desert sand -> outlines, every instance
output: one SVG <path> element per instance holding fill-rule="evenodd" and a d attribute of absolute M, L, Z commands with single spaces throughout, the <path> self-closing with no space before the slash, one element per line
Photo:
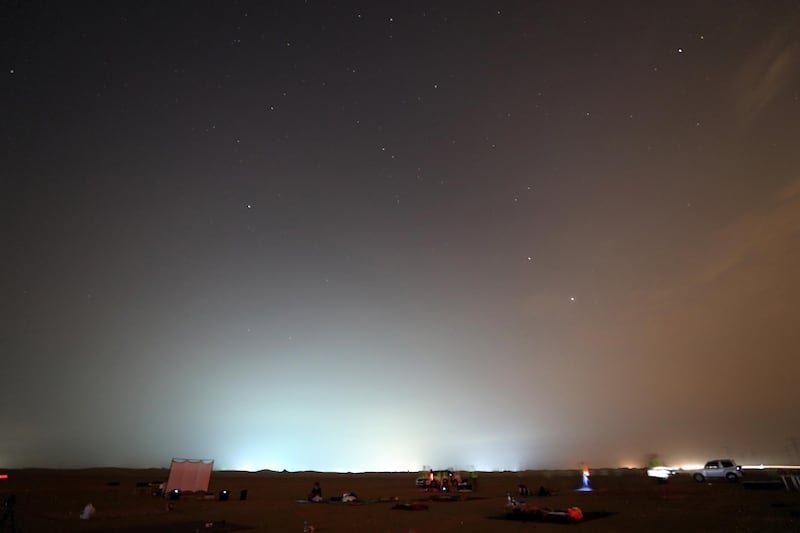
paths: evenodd
<path fill-rule="evenodd" d="M 414 486 L 417 473 L 367 473 L 359 474 L 254 472 L 250 473 L 214 471 L 209 489 L 214 499 L 184 493 L 169 511 L 167 500 L 140 485 L 168 478 L 168 470 L 91 469 L 85 470 L 27 470 L 5 471 L 9 477 L 0 481 L 0 495 L 16 494 L 15 523 L 17 532 L 171 532 L 180 533 L 238 531 L 269 532 L 302 532 L 305 523 L 320 533 L 351 532 L 390 532 L 405 533 L 559 531 L 567 528 L 590 532 L 648 531 L 653 532 L 697 531 L 800 532 L 800 493 L 781 490 L 746 490 L 744 484 L 724 481 L 697 483 L 684 473 L 663 484 L 647 477 L 643 470 L 602 469 L 591 472 L 591 492 L 577 492 L 582 480 L 579 471 L 533 471 L 477 474 L 476 490 L 439 502 L 434 495 Z M 524 497 L 529 506 L 557 509 L 579 506 L 586 516 L 582 522 L 569 524 L 508 520 L 505 508 L 508 492 L 516 496 L 520 482 L 534 491 L 542 485 L 553 491 L 552 497 Z M 326 503 L 301 503 L 316 480 L 321 484 Z M 356 493 L 362 503 L 331 502 L 330 498 L 348 492 Z M 759 471 L 746 474 L 746 480 L 775 479 L 776 472 Z M 90 501 L 97 511 L 90 520 L 81 520 L 79 514 Z M 397 503 L 416 503 L 413 510 L 396 510 Z M 229 501 L 219 501 L 218 495 L 223 488 L 231 492 Z M 12 531 L 8 518 L 0 531 Z M 242 489 L 248 490 L 246 500 L 240 499 Z"/>

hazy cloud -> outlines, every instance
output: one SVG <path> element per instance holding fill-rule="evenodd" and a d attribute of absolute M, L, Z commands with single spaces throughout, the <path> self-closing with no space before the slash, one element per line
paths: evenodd
<path fill-rule="evenodd" d="M 733 94 L 740 119 L 745 123 L 752 121 L 787 85 L 797 71 L 800 58 L 800 46 L 797 41 L 800 30 L 795 20 L 773 31 L 768 39 L 746 56 L 734 79 Z"/>
<path fill-rule="evenodd" d="M 785 187 L 767 206 L 760 210 L 746 214 L 723 230 L 697 274 L 693 284 L 707 284 L 737 270 L 750 270 L 768 267 L 778 268 L 787 261 L 796 259 L 800 251 L 797 246 L 800 235 L 800 179 Z M 769 284 L 770 279 L 761 279 Z"/>

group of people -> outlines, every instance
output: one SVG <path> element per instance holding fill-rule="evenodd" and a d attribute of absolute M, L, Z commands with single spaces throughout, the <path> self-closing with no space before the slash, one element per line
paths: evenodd
<path fill-rule="evenodd" d="M 529 504 L 526 500 L 516 498 L 510 493 L 508 493 L 505 508 L 513 519 L 542 521 L 566 523 L 573 523 L 583 520 L 583 512 L 579 507 L 575 506 L 564 509 L 552 509 L 547 507 L 541 508 L 537 506 Z M 518 492 L 520 497 L 526 497 L 532 495 L 525 484 L 518 484 Z M 551 491 L 541 485 L 535 495 L 540 496 L 551 496 Z"/>
<path fill-rule="evenodd" d="M 520 497 L 527 497 L 531 495 L 529 488 L 524 484 L 518 484 L 518 493 Z M 547 496 L 551 496 L 552 492 L 544 486 L 540 486 L 535 495 L 541 497 Z"/>
<path fill-rule="evenodd" d="M 455 491 L 470 491 L 474 490 L 474 478 L 466 480 L 462 479 L 461 475 L 448 470 L 446 471 L 434 472 L 431 468 L 424 483 L 424 487 L 426 491 L 446 492 Z"/>
<path fill-rule="evenodd" d="M 322 490 L 319 482 L 317 480 L 314 484 L 308 495 L 308 501 L 318 503 L 324 501 L 323 499 Z M 331 501 L 336 502 L 351 503 L 359 501 L 357 495 L 352 492 L 347 492 L 342 494 L 342 496 L 331 497 Z"/>

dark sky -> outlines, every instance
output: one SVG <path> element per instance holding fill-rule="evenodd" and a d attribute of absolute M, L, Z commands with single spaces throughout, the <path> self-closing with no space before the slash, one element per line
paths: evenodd
<path fill-rule="evenodd" d="M 2 260 L 0 264 L 1 466 L 166 466 L 172 457 L 215 458 L 219 468 L 398 470 L 451 466 L 483 469 L 640 464 L 648 452 L 678 464 L 731 455 L 741 463 L 798 461 L 800 325 L 800 4 L 796 2 L 324 2 L 3 2 L 0 42 Z"/>

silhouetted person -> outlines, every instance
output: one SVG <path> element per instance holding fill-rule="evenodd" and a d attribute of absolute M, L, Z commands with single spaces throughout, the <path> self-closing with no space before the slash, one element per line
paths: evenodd
<path fill-rule="evenodd" d="M 322 490 L 319 482 L 317 480 L 312 488 L 308 498 L 310 502 L 311 501 L 316 502 L 322 501 Z"/>
<path fill-rule="evenodd" d="M 518 490 L 519 496 L 521 496 L 525 497 L 529 496 L 529 491 L 528 487 L 524 484 L 519 484 L 518 486 Z"/>

